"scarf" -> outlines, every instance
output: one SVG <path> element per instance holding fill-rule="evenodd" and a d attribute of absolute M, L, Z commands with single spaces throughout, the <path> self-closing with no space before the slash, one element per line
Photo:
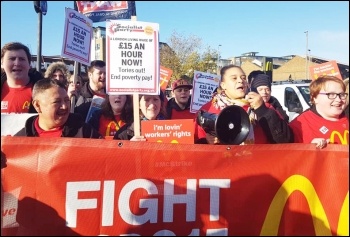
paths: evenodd
<path fill-rule="evenodd" d="M 219 90 L 213 94 L 213 100 L 212 98 L 213 106 L 217 109 L 222 110 L 228 106 L 233 105 L 239 106 L 241 107 L 248 113 L 250 121 L 250 128 L 249 133 L 246 139 L 241 145 L 250 144 L 254 144 L 254 136 L 253 123 L 254 125 L 256 120 L 256 116 L 255 114 L 251 109 L 249 103 L 244 99 L 231 99 L 227 96 L 223 90 Z"/>

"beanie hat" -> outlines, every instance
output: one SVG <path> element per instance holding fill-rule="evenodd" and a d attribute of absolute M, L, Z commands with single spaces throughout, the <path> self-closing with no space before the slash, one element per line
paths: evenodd
<path fill-rule="evenodd" d="M 264 74 L 259 74 L 255 76 L 255 77 L 251 83 L 251 88 L 255 88 L 255 89 L 259 87 L 260 86 L 266 86 L 270 88 L 271 90 L 271 86 L 270 77 L 268 75 Z"/>

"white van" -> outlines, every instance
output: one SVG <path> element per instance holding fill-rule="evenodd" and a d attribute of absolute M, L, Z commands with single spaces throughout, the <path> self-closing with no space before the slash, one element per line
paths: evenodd
<path fill-rule="evenodd" d="M 311 107 L 310 98 L 310 91 L 309 89 L 310 81 L 291 81 L 293 82 L 286 81 L 288 82 L 273 82 L 271 86 L 271 95 L 277 98 L 283 108 L 286 112 L 289 117 L 289 121 L 291 121 L 295 118 L 302 112 Z"/>

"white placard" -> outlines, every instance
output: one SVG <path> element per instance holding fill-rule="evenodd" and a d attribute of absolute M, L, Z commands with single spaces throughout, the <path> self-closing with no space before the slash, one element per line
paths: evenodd
<path fill-rule="evenodd" d="M 26 120 L 30 117 L 37 115 L 36 113 L 21 113 L 17 114 L 15 113 L 11 113 L 7 114 L 3 113 L 1 115 L 1 136 L 6 136 L 10 135 L 12 136 L 19 132 L 21 129 L 25 127 Z"/>
<path fill-rule="evenodd" d="M 91 42 L 93 34 L 92 24 L 92 20 L 80 13 L 69 8 L 65 8 L 65 25 L 63 38 L 63 42 L 61 56 L 69 58 L 78 62 L 86 65 L 90 65 L 91 46 Z"/>
<path fill-rule="evenodd" d="M 106 87 L 107 94 L 131 94 L 135 93 L 146 94 L 159 94 L 159 78 L 160 74 L 159 57 L 159 24 L 146 22 L 116 20 L 114 21 L 107 21 L 106 26 L 107 35 L 106 44 Z"/>
<path fill-rule="evenodd" d="M 192 95 L 191 99 L 190 112 L 194 113 L 198 111 L 202 106 L 211 100 L 213 91 L 219 86 L 220 78 L 220 76 L 215 74 L 206 73 L 204 72 L 194 71 L 193 86 Z"/>

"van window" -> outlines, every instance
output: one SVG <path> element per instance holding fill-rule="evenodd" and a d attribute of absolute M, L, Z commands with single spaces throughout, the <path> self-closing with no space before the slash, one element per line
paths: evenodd
<path fill-rule="evenodd" d="M 310 107 L 311 107 L 310 95 L 310 91 L 309 86 L 297 86 L 297 87 L 305 101 L 307 102 Z"/>

